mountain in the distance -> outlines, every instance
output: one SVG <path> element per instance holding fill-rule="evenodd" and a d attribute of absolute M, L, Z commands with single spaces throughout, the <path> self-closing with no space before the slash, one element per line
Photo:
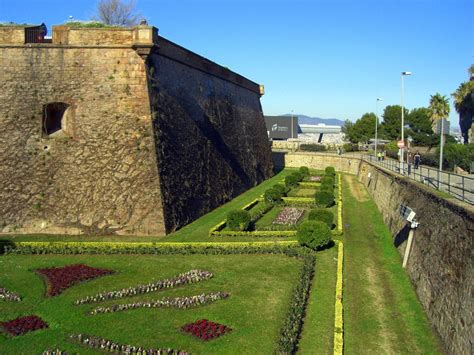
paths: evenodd
<path fill-rule="evenodd" d="M 339 119 L 334 118 L 330 118 L 324 119 L 326 118 L 312 117 L 308 116 L 299 114 L 295 114 L 293 115 L 298 117 L 298 123 L 301 124 L 314 124 L 312 125 L 322 124 L 331 125 L 342 126 L 344 125 L 344 121 Z M 290 116 L 291 118 L 291 114 L 285 114 L 282 116 Z"/>

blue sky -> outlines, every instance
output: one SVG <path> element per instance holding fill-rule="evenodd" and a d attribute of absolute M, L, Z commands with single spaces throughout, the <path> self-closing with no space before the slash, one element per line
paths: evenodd
<path fill-rule="evenodd" d="M 427 106 L 431 95 L 437 92 L 449 96 L 461 82 L 468 79 L 467 69 L 474 61 L 474 0 L 468 0 L 219 0 L 137 0 L 137 10 L 167 38 L 241 74 L 252 80 L 265 85 L 266 93 L 262 100 L 264 113 L 271 115 L 293 112 L 326 118 L 357 119 L 365 112 L 374 111 L 377 96 L 384 99 L 379 111 L 386 105 L 400 103 L 400 71 L 412 71 L 414 75 L 405 79 L 405 103 L 408 108 Z M 0 0 L 0 21 L 36 23 L 44 22 L 49 26 L 65 22 L 71 14 L 77 20 L 88 20 L 95 12 L 96 0 L 67 1 L 63 0 L 40 0 L 20 1 Z M 453 108 L 450 116 L 453 126 L 458 126 L 458 117 Z"/>

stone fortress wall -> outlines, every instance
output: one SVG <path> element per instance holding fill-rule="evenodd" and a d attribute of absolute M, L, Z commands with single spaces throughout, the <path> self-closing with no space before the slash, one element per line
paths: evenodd
<path fill-rule="evenodd" d="M 327 166 L 334 166 L 337 170 L 357 175 L 359 180 L 365 185 L 374 200 L 393 236 L 393 243 L 399 252 L 402 260 L 406 247 L 409 229 L 406 222 L 399 216 L 399 204 L 409 205 L 417 214 L 416 218 L 420 224 L 415 233 L 407 268 L 407 272 L 430 322 L 439 335 L 447 353 L 452 354 L 468 354 L 472 352 L 474 327 L 473 318 L 474 250 L 474 209 L 469 205 L 439 197 L 432 189 L 360 159 L 360 155 L 345 154 L 341 156 L 334 154 L 298 153 L 273 153 L 275 166 L 298 167 L 303 165 L 321 170 Z"/>
<path fill-rule="evenodd" d="M 260 103 L 260 86 L 171 42 L 159 37 L 156 28 L 145 26 L 123 29 L 74 28 L 54 25 L 52 43 L 25 43 L 24 27 L 0 27 L 0 161 L 0 231 L 8 233 L 40 233 L 161 235 L 181 227 L 270 176 L 272 167 L 269 143 L 257 142 L 266 134 Z M 61 117 L 61 129 L 50 134 L 49 120 L 56 114 L 58 106 L 65 109 Z M 207 130 L 202 128 L 201 120 L 206 121 Z M 227 102 L 224 110 L 220 105 L 221 101 Z"/>

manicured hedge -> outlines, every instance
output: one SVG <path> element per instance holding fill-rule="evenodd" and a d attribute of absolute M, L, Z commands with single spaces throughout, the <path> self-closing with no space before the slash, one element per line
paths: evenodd
<path fill-rule="evenodd" d="M 234 210 L 229 212 L 228 211 L 226 222 L 227 227 L 232 230 L 235 231 L 243 231 L 248 230 L 250 223 L 251 219 L 250 214 L 248 211 L 244 210 Z"/>
<path fill-rule="evenodd" d="M 273 187 L 269 189 L 267 189 L 264 193 L 264 199 L 267 203 L 271 203 L 271 204 L 280 202 L 282 198 L 282 193 L 280 188 L 277 188 Z"/>
<path fill-rule="evenodd" d="M 325 175 L 321 179 L 321 184 L 324 185 L 329 185 L 334 186 L 335 181 L 334 178 L 334 177 Z"/>
<path fill-rule="evenodd" d="M 324 222 L 331 229 L 333 225 L 334 215 L 331 211 L 327 209 L 323 209 L 319 208 L 320 209 L 314 209 L 310 210 L 308 217 L 308 220 L 312 220 Z"/>
<path fill-rule="evenodd" d="M 20 254 L 24 255 L 37 254 L 60 254 L 64 255 L 75 254 L 146 254 L 169 255 L 176 254 L 181 255 L 204 254 L 278 254 L 282 253 L 286 254 L 290 249 L 300 248 L 297 241 L 261 242 L 223 242 L 217 243 L 213 242 L 197 243 L 161 243 L 145 242 L 141 243 L 125 242 L 12 242 L 4 246 L 4 254 Z"/>
<path fill-rule="evenodd" d="M 324 145 L 320 144 L 302 144 L 299 146 L 299 150 L 304 151 L 310 151 L 314 152 L 321 151 L 326 151 L 326 147 Z"/>
<path fill-rule="evenodd" d="M 315 202 L 318 207 L 322 207 L 326 208 L 331 206 L 334 205 L 334 194 L 326 191 L 319 191 L 315 193 Z"/>
<path fill-rule="evenodd" d="M 309 176 L 310 172 L 308 167 L 304 166 L 302 166 L 299 168 L 299 172 L 304 176 Z"/>
<path fill-rule="evenodd" d="M 303 223 L 298 227 L 297 234 L 298 240 L 301 245 L 308 247 L 314 250 L 319 250 L 328 245 L 331 241 L 332 235 L 330 230 L 328 226 L 324 222 L 320 221 L 308 221 Z"/>
<path fill-rule="evenodd" d="M 298 181 L 299 182 L 296 176 L 292 175 L 288 175 L 290 176 L 285 177 L 285 186 L 290 187 L 290 188 L 298 185 Z"/>
<path fill-rule="evenodd" d="M 331 166 L 329 166 L 325 168 L 325 174 L 329 176 L 333 176 L 333 178 L 336 174 L 335 168 Z"/>

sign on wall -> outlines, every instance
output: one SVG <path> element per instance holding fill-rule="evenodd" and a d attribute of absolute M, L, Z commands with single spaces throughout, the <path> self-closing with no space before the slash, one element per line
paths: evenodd
<path fill-rule="evenodd" d="M 264 116 L 268 135 L 270 139 L 280 139 L 285 140 L 291 138 L 298 138 L 298 116 Z"/>

